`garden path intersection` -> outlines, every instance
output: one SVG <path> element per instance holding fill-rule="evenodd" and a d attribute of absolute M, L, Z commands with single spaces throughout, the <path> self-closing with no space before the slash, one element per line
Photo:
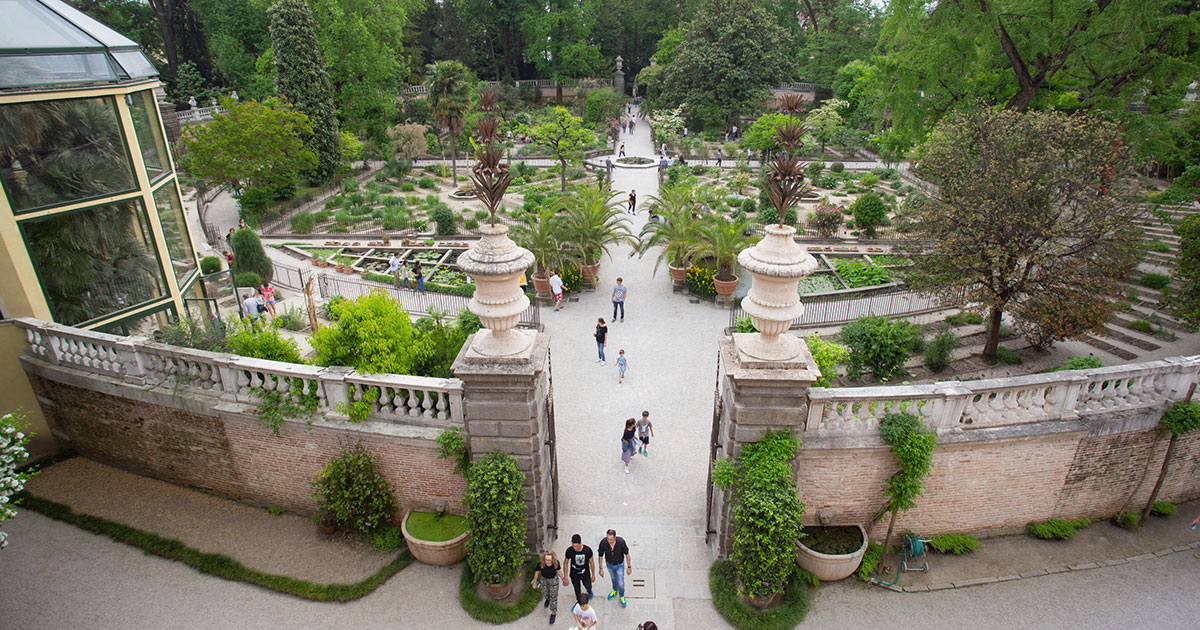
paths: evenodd
<path fill-rule="evenodd" d="M 561 556 L 575 532 L 593 549 L 610 527 L 629 543 L 633 574 L 627 577 L 628 608 L 604 599 L 609 579 L 597 577 L 595 606 L 603 630 L 630 630 L 649 618 L 665 630 L 729 628 L 709 602 L 707 569 L 714 556 L 704 537 L 705 485 L 718 341 L 729 318 L 726 310 L 690 303 L 688 295 L 672 293 L 665 267 L 652 276 L 654 252 L 639 260 L 628 246 L 619 246 L 604 259 L 596 292 L 572 295 L 562 311 L 542 310 L 551 349 L 559 468 L 559 517 L 555 550 Z M 469 618 L 457 602 L 460 569 L 413 564 L 364 598 L 344 604 L 317 603 L 211 577 L 26 510 L 6 525 L 12 544 L 0 554 L 0 628 L 266 628 L 291 627 L 460 629 L 493 627 Z M 1152 610 L 1157 628 L 1193 628 L 1200 611 L 1195 585 L 1200 575 L 1200 561 L 1183 551 L 1142 561 L 955 590 L 904 595 L 850 581 L 810 590 L 811 609 L 803 626 L 822 628 L 896 627 L 930 629 L 972 627 L 1095 628 L 1144 626 L 1146 612 Z M 619 275 L 628 287 L 626 321 L 609 323 L 608 356 L 624 348 L 630 366 L 623 385 L 618 385 L 615 362 L 596 364 L 592 330 L 597 318 L 611 315 L 611 286 Z M 647 409 L 656 430 L 649 456 L 636 455 L 629 476 L 622 473 L 619 440 L 624 420 L 638 415 Z M 658 189 L 656 169 L 615 169 L 613 186 L 620 202 L 635 188 L 643 209 Z M 642 119 L 634 134 L 622 134 L 628 156 L 654 156 L 649 127 Z M 547 628 L 541 607 L 506 628 Z M 635 234 L 648 219 L 645 210 L 627 218 Z M 645 593 L 632 586 L 632 579 L 646 579 Z M 570 626 L 562 610 L 556 628 Z"/>

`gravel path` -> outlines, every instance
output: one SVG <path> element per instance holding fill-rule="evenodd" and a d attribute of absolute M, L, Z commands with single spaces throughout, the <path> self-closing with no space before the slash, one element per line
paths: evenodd
<path fill-rule="evenodd" d="M 199 550 L 227 555 L 254 569 L 320 583 L 353 583 L 372 575 L 394 558 L 396 552 L 380 554 L 354 536 L 336 534 L 332 537 L 324 535 L 310 519 L 292 514 L 271 515 L 268 511 L 127 472 L 80 457 L 76 457 L 58 463 L 42 471 L 28 482 L 26 489 L 35 496 L 67 505 L 77 512 L 100 517 L 180 541 Z"/>

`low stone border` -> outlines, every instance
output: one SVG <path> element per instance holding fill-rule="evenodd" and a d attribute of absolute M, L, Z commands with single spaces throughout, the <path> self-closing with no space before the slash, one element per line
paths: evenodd
<path fill-rule="evenodd" d="M 919 593 L 966 588 L 976 586 L 1034 578 L 1061 573 L 1074 572 L 1138 562 L 1179 553 L 1200 549 L 1200 540 L 1188 544 L 1175 546 L 1157 551 L 1124 558 L 1083 563 L 1073 565 L 1052 567 L 1028 571 L 1019 574 L 991 577 L 987 577 L 926 585 L 903 586 L 876 584 L 876 585 L 898 593 Z"/>

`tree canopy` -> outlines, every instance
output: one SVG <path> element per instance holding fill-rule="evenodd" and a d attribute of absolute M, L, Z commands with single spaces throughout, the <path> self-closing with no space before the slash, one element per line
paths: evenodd
<path fill-rule="evenodd" d="M 332 93 L 324 61 L 320 55 L 309 9 L 303 0 L 279 0 L 270 8 L 271 20 L 270 30 L 274 48 L 274 61 L 280 95 L 308 117 L 311 127 L 304 144 L 317 156 L 317 164 L 310 177 L 312 183 L 324 183 L 333 178 L 341 162 L 339 143 L 339 127 L 333 106 Z"/>
<path fill-rule="evenodd" d="M 1116 124 L 1084 116 L 979 108 L 953 115 L 942 122 L 929 140 L 921 166 L 922 173 L 937 185 L 936 193 L 909 204 L 903 218 L 912 230 L 911 248 L 921 256 L 910 276 L 912 286 L 991 311 L 984 358 L 995 357 L 1002 313 L 1009 310 L 1037 346 L 1078 335 L 1103 325 L 1123 293 L 1121 282 L 1140 259 L 1142 235 L 1135 222 L 1144 212 L 1127 193 L 1129 152 Z"/>
<path fill-rule="evenodd" d="M 681 105 L 696 118 L 708 124 L 729 124 L 759 107 L 769 95 L 769 88 L 793 77 L 793 64 L 786 48 L 781 45 L 787 35 L 771 18 L 760 2 L 753 0 L 706 0 L 693 20 L 686 26 L 684 38 L 677 48 L 674 60 L 664 72 L 663 99 Z"/>

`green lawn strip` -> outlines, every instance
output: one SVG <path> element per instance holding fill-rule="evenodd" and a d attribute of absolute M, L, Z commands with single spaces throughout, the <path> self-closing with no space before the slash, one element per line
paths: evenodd
<path fill-rule="evenodd" d="M 727 622 L 742 630 L 789 630 L 803 621 L 809 606 L 806 587 L 798 573 L 793 575 L 784 594 L 784 604 L 777 608 L 766 612 L 760 612 L 744 602 L 737 596 L 737 578 L 735 564 L 727 560 L 718 560 L 711 565 L 709 573 L 709 583 L 714 606 Z"/>
<path fill-rule="evenodd" d="M 455 515 L 412 511 L 409 515 L 405 525 L 412 536 L 417 539 L 430 542 L 444 542 L 454 539 L 467 531 L 466 518 Z"/>
<path fill-rule="evenodd" d="M 21 506 L 49 517 L 139 548 L 148 553 L 183 563 L 201 572 L 228 580 L 248 583 L 309 600 L 343 602 L 363 597 L 374 590 L 389 578 L 412 562 L 412 555 L 406 550 L 402 550 L 397 558 L 360 582 L 349 584 L 334 583 L 321 584 L 282 575 L 267 573 L 246 567 L 238 561 L 222 554 L 203 552 L 188 546 L 179 541 L 102 518 L 75 512 L 68 506 L 34 496 L 23 492 L 20 498 Z"/>
<path fill-rule="evenodd" d="M 476 591 L 476 582 L 471 572 L 469 564 L 464 561 L 460 581 L 460 602 L 464 610 L 474 619 L 494 624 L 503 624 L 519 619 L 533 612 L 542 598 L 539 590 L 527 587 L 516 603 L 509 605 L 480 598 Z M 535 559 L 528 563 L 524 579 L 527 583 L 531 582 L 537 563 Z M 521 584 L 515 584 L 513 588 L 520 588 Z"/>

